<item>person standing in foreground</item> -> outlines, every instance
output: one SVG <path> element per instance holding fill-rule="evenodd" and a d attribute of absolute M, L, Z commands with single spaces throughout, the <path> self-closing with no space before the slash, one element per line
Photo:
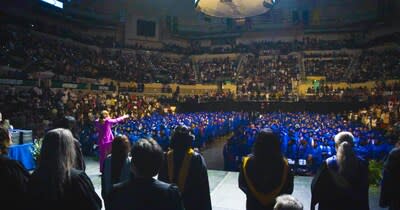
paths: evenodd
<path fill-rule="evenodd" d="M 112 142 L 114 138 L 113 134 L 111 129 L 113 125 L 120 122 L 129 117 L 129 115 L 125 115 L 114 119 L 110 118 L 109 113 L 108 111 L 104 110 L 101 113 L 100 117 L 96 122 L 96 126 L 98 134 L 99 158 L 100 170 L 101 174 L 103 171 L 103 167 L 104 161 L 106 157 L 111 151 Z"/>
<path fill-rule="evenodd" d="M 180 126 L 175 129 L 171 139 L 170 149 L 166 154 L 166 159 L 158 177 L 159 180 L 170 183 L 176 183 L 182 195 L 185 209 L 188 210 L 211 210 L 211 202 L 209 184 L 207 169 L 204 159 L 201 154 L 192 149 L 192 145 L 195 137 L 193 136 L 188 128 L 183 126 Z"/>
<path fill-rule="evenodd" d="M 97 194 L 91 181 L 84 171 L 81 171 L 74 168 L 76 157 L 76 151 L 74 145 L 74 138 L 71 132 L 66 129 L 59 128 L 51 130 L 44 136 L 40 154 L 40 160 L 37 168 L 32 174 L 28 183 L 28 202 L 30 210 L 54 209 L 61 210 L 81 209 L 90 210 L 100 210 L 102 206 L 101 200 Z"/>
<path fill-rule="evenodd" d="M 353 135 L 349 132 L 339 132 L 334 138 L 337 154 L 325 160 L 323 164 L 315 176 L 312 181 L 311 188 L 312 199 L 311 200 L 311 209 L 314 210 L 316 204 L 319 204 L 319 210 L 369 210 L 368 195 L 369 182 L 368 181 L 368 162 L 361 158 L 357 157 L 353 149 L 354 141 Z"/>
<path fill-rule="evenodd" d="M 123 136 L 118 136 L 113 140 L 112 145 L 112 150 L 110 155 L 108 155 L 104 162 L 104 170 L 101 181 L 101 194 L 105 204 L 106 208 L 108 204 L 108 196 L 114 184 L 122 182 L 128 180 L 131 174 L 130 169 L 131 158 L 129 156 L 130 151 L 131 147 L 129 140 L 126 136 L 122 135 Z"/>
<path fill-rule="evenodd" d="M 381 184 L 381 188 L 380 201 L 379 205 L 384 208 L 389 207 L 389 210 L 400 210 L 400 198 L 399 200 L 400 192 L 400 178 L 399 180 L 400 174 L 400 141 L 398 140 L 395 147 L 389 154 L 384 166 L 382 183 Z"/>
<path fill-rule="evenodd" d="M 15 160 L 11 160 L 8 156 L 8 148 L 11 144 L 11 138 L 7 128 L 0 127 L 0 191 L 0 202 L 4 205 L 9 204 L 7 209 L 14 210 L 20 210 L 24 209 L 24 205 L 26 204 L 25 200 L 27 196 L 26 189 L 29 177 L 29 172 L 24 168 L 22 164 Z"/>
<path fill-rule="evenodd" d="M 163 152 L 161 147 L 153 139 L 141 139 L 133 145 L 131 152 L 132 157 L 131 166 L 131 171 L 133 174 L 128 181 L 116 184 L 113 188 L 109 197 L 109 203 L 106 210 L 176 210 L 184 210 L 180 193 L 177 187 L 154 179 L 153 177 L 157 175 L 163 162 Z"/>
<path fill-rule="evenodd" d="M 243 158 L 242 164 L 239 175 L 239 188 L 245 193 L 247 198 L 246 205 L 246 210 L 274 210 L 275 200 L 279 195 L 286 194 L 291 194 L 293 191 L 293 183 L 294 179 L 293 172 L 291 171 L 287 161 L 283 156 L 280 147 L 280 141 L 278 136 L 269 129 L 265 129 L 258 134 L 253 146 L 251 155 Z"/>

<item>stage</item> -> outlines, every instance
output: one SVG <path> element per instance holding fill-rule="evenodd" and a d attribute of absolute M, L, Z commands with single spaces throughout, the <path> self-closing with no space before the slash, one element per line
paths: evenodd
<path fill-rule="evenodd" d="M 245 195 L 238 187 L 238 172 L 230 172 L 214 170 L 209 170 L 208 172 L 209 178 L 211 195 L 213 210 L 245 210 Z M 310 199 L 311 201 L 310 187 L 312 177 L 295 176 L 295 183 L 293 195 L 299 199 L 304 204 L 304 210 L 310 209 Z M 101 180 L 99 174 L 99 166 L 97 162 L 90 158 L 86 158 L 87 171 L 86 171 L 95 186 L 96 192 L 101 196 Z M 370 188 L 370 210 L 382 210 L 378 207 L 379 195 L 379 191 L 375 188 Z"/>

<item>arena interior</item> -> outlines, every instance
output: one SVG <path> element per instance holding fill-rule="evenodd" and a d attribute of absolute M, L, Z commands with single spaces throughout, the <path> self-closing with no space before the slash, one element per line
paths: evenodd
<path fill-rule="evenodd" d="M 57 206 L 69 206 L 61 209 L 146 209 L 151 210 L 166 209 L 207 210 L 300 209 L 321 209 L 400 209 L 399 182 L 389 176 L 399 178 L 400 158 L 398 151 L 400 144 L 400 0 L 100 0 L 1 0 L 0 12 L 0 125 L 10 136 L 0 134 L 0 178 L 0 200 L 12 209 L 51 209 Z M 148 165 L 158 156 L 153 152 L 161 147 L 163 160 L 154 182 L 167 182 L 170 190 L 175 188 L 183 207 L 170 208 L 168 202 L 176 199 L 153 195 L 151 199 L 145 197 L 149 191 L 145 186 L 130 189 L 138 199 L 131 202 L 121 183 L 136 183 L 143 179 L 139 162 L 150 143 L 154 146 Z M 79 199 L 87 206 L 79 206 L 80 200 L 69 193 L 75 175 L 85 178 L 86 187 Z M 277 196 L 288 194 L 301 204 L 301 208 L 279 208 Z M 13 177 L 4 169 L 16 165 L 23 190 L 17 192 Z M 72 133 L 76 148 L 70 153 L 64 133 L 55 128 L 64 128 Z M 347 184 L 318 184 L 337 176 Z M 132 150 L 115 152 L 125 138 Z M 339 133 L 350 132 L 351 139 L 342 144 Z M 14 200 L 2 200 L 9 191 L 16 191 Z M 59 196 L 46 196 L 54 183 Z M 179 151 L 188 137 L 189 143 L 180 160 Z M 24 208 L 18 206 L 24 199 L 29 200 Z M 72 167 L 67 161 L 79 156 Z M 276 137 L 280 144 L 273 150 Z M 275 163 L 274 153 L 281 158 Z M 346 167 L 354 171 L 348 176 Z M 367 204 L 352 206 L 351 202 Z M 368 198 L 360 199 L 365 191 Z M 326 208 L 333 203 L 338 207 Z M 121 178 L 126 171 L 128 178 Z"/>

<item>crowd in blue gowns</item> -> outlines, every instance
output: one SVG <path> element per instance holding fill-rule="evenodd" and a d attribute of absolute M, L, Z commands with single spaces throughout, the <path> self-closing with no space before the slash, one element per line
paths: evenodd
<path fill-rule="evenodd" d="M 114 135 L 126 135 L 133 144 L 141 138 L 151 137 L 157 141 L 165 151 L 168 149 L 171 133 L 176 126 L 184 125 L 192 129 L 195 140 L 192 147 L 201 149 L 207 143 L 219 137 L 233 133 L 233 135 L 227 142 L 223 149 L 224 165 L 224 170 L 237 171 L 243 157 L 251 153 L 252 146 L 259 131 L 265 128 L 270 128 L 281 136 L 281 148 L 292 167 L 299 173 L 312 173 L 316 171 L 324 160 L 336 154 L 333 137 L 340 131 L 351 131 L 355 138 L 355 150 L 358 156 L 368 160 L 372 159 L 380 161 L 384 159 L 393 146 L 381 130 L 373 129 L 356 122 L 350 122 L 343 116 L 339 114 L 321 114 L 306 112 L 293 113 L 275 112 L 253 116 L 248 113 L 238 112 L 197 112 L 195 113 L 165 114 L 154 113 L 141 119 L 127 121 L 114 128 Z M 84 129 L 83 133 L 93 146 L 97 138 L 95 132 L 90 133 L 90 129 Z"/>
<path fill-rule="evenodd" d="M 274 112 L 261 115 L 248 124 L 235 131 L 235 135 L 226 143 L 224 150 L 225 170 L 237 171 L 243 156 L 245 156 L 251 152 L 251 148 L 257 134 L 262 128 L 270 128 L 275 132 L 279 134 L 281 138 L 281 148 L 290 164 L 298 174 L 306 174 L 315 173 L 323 161 L 336 154 L 335 145 L 333 139 L 335 135 L 341 131 L 349 131 L 353 133 L 355 137 L 355 150 L 357 155 L 365 159 L 369 160 L 373 159 L 379 161 L 383 161 L 393 146 L 381 130 L 370 129 L 360 123 L 354 122 L 350 122 L 340 115 L 330 114 L 321 114 L 305 112 L 297 113 L 290 113 Z"/>
<path fill-rule="evenodd" d="M 126 135 L 132 144 L 142 138 L 152 138 L 158 142 L 165 152 L 168 149 L 170 140 L 171 133 L 176 126 L 183 125 L 192 129 L 192 133 L 195 137 L 195 141 L 193 143 L 193 148 L 202 148 L 208 142 L 221 136 L 225 136 L 237 128 L 241 125 L 248 124 L 248 119 L 246 114 L 234 112 L 199 112 L 195 113 L 175 114 L 165 114 L 153 113 L 152 115 L 144 117 L 140 119 L 128 120 L 124 123 L 119 125 L 114 128 L 114 135 Z M 92 133 L 92 138 L 95 138 Z"/>

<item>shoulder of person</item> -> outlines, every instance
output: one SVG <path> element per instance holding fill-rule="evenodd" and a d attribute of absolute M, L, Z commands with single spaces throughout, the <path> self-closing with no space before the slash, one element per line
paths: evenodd
<path fill-rule="evenodd" d="M 83 176 L 88 177 L 86 173 L 84 171 L 73 168 L 72 168 L 70 172 L 71 176 L 72 179 Z"/>
<path fill-rule="evenodd" d="M 328 168 L 332 168 L 337 169 L 338 165 L 337 167 L 337 159 L 335 155 L 333 156 L 332 156 L 326 159 L 325 162 L 325 163 Z"/>
<path fill-rule="evenodd" d="M 113 194 L 122 192 L 125 189 L 129 188 L 129 185 L 131 181 L 130 180 L 126 180 L 126 181 L 121 182 L 113 185 L 111 193 L 112 192 Z"/>
<path fill-rule="evenodd" d="M 1 167 L 5 167 L 9 169 L 13 169 L 13 171 L 15 170 L 26 171 L 25 167 L 17 160 L 14 160 L 7 157 L 4 157 L 0 156 L 0 164 L 3 166 Z"/>
<path fill-rule="evenodd" d="M 396 147 L 394 148 L 390 151 L 389 156 L 394 157 L 400 157 L 400 147 Z"/>
<path fill-rule="evenodd" d="M 196 158 L 201 158 L 202 156 L 202 155 L 199 151 L 195 150 L 194 149 L 193 157 Z"/>
<path fill-rule="evenodd" d="M 178 190 L 177 186 L 173 184 L 171 184 L 158 180 L 154 180 L 154 182 L 153 182 L 156 187 L 162 190 L 174 191 L 175 189 Z"/>

